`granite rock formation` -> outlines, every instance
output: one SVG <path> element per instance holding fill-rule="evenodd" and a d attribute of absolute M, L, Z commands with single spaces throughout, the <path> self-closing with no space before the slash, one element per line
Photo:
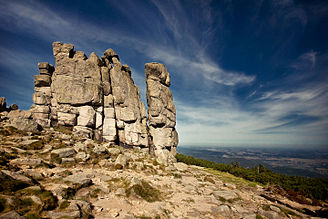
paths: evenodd
<path fill-rule="evenodd" d="M 178 135 L 175 129 L 176 121 L 176 110 L 173 101 L 173 97 L 171 92 L 169 88 L 170 84 L 170 75 L 164 65 L 159 63 L 146 63 L 145 67 L 147 90 L 146 92 L 147 96 L 148 109 L 149 131 L 150 136 L 152 140 L 153 147 L 155 154 L 159 157 L 167 157 L 165 149 L 172 152 L 173 155 L 176 154 L 176 148 L 178 144 Z"/>
<path fill-rule="evenodd" d="M 2 112 L 6 110 L 6 102 L 5 97 L 0 97 L 0 112 Z"/>
<path fill-rule="evenodd" d="M 33 119 L 39 124 L 44 127 L 60 125 L 73 127 L 74 132 L 82 136 L 125 146 L 137 146 L 143 148 L 155 147 L 151 150 L 160 154 L 174 154 L 178 141 L 175 129 L 175 109 L 172 94 L 169 88 L 170 82 L 169 75 L 164 65 L 156 63 L 146 64 L 147 90 L 147 98 L 149 110 L 148 115 L 149 128 L 147 124 L 147 115 L 145 107 L 140 98 L 139 89 L 134 83 L 129 66 L 121 64 L 119 57 L 112 49 L 106 50 L 100 59 L 94 52 L 88 58 L 82 51 L 74 51 L 74 45 L 58 42 L 53 42 L 53 52 L 56 63 L 55 67 L 47 63 L 38 63 L 40 74 L 35 76 L 35 92 L 33 96 L 34 105 L 30 109 Z M 166 149 L 169 151 L 159 153 L 161 149 Z"/>

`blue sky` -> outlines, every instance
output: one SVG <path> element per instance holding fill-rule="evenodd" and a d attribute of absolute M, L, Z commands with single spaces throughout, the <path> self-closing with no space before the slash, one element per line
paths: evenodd
<path fill-rule="evenodd" d="M 317 146 L 328 145 L 328 1 L 257 0 L 251 1 L 161 0 L 54 1 L 10 0 L 0 0 L 0 96 L 5 96 L 8 104 L 17 103 L 22 109 L 27 109 L 32 105 L 33 75 L 38 73 L 37 62 L 49 62 L 54 64 L 51 45 L 54 40 L 74 44 L 76 50 L 84 51 L 88 56 L 93 50 L 100 57 L 107 48 L 113 48 L 119 55 L 122 63 L 130 65 L 135 83 L 139 86 L 144 101 L 145 96 L 144 63 L 155 61 L 164 63 L 171 75 L 172 84 L 171 88 L 177 110 L 177 127 L 180 137 L 180 145 L 208 146 L 235 145 L 304 145 Z"/>

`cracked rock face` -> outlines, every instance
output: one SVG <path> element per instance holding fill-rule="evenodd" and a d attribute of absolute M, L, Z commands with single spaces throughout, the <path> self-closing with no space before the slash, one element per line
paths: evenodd
<path fill-rule="evenodd" d="M 72 127 L 73 131 L 82 136 L 124 146 L 137 146 L 143 148 L 155 147 L 151 150 L 165 162 L 176 159 L 173 157 L 178 143 L 178 136 L 175 129 L 176 119 L 176 112 L 170 88 L 170 78 L 166 68 L 163 64 L 151 63 L 146 64 L 147 93 L 148 109 L 148 125 L 147 121 L 147 115 L 144 103 L 141 102 L 139 89 L 135 84 L 131 76 L 130 66 L 121 64 L 119 57 L 112 49 L 106 50 L 101 58 L 92 52 L 88 58 L 82 51 L 74 51 L 74 45 L 57 42 L 53 42 L 53 52 L 56 62 L 56 66 L 43 62 L 38 64 L 40 74 L 34 76 L 35 91 L 33 98 L 34 104 L 29 110 L 34 121 L 44 127 L 60 125 Z M 164 149 L 174 153 L 159 151 Z M 152 140 L 149 144 L 150 136 Z"/>
<path fill-rule="evenodd" d="M 149 127 L 149 133 L 152 139 L 153 147 L 154 145 L 155 154 L 162 154 L 161 150 L 166 149 L 170 151 L 174 154 L 176 153 L 176 149 L 178 142 L 178 137 L 177 133 L 175 129 L 176 121 L 176 110 L 173 101 L 173 97 L 171 92 L 169 88 L 170 84 L 170 76 L 164 64 L 156 63 L 146 63 L 145 67 L 147 90 L 148 115 Z"/>

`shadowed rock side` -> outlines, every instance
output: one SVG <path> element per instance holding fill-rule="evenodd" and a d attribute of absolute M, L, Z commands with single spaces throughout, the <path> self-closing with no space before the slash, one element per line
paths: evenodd
<path fill-rule="evenodd" d="M 178 142 L 178 135 L 175 129 L 176 121 L 176 111 L 175 107 L 173 103 L 173 97 L 171 92 L 169 88 L 170 84 L 170 76 L 164 64 L 156 63 L 146 63 L 145 67 L 147 90 L 148 115 L 149 127 L 149 133 L 151 137 L 154 150 L 156 156 L 161 157 L 166 157 L 170 160 L 170 156 L 167 155 L 168 151 L 170 151 L 172 155 L 175 155 Z M 174 157 L 172 156 L 172 160 Z"/>
<path fill-rule="evenodd" d="M 53 52 L 56 63 L 55 67 L 47 63 L 38 63 L 40 75 L 35 75 L 35 92 L 33 96 L 34 105 L 30 109 L 33 119 L 39 124 L 44 127 L 60 125 L 73 127 L 73 131 L 87 138 L 94 138 L 98 140 L 126 146 L 149 147 L 149 137 L 147 125 L 147 117 L 145 107 L 140 99 L 139 88 L 134 84 L 129 66 L 120 64 L 119 57 L 112 49 L 107 49 L 100 59 L 95 53 L 91 53 L 89 59 L 82 51 L 74 51 L 74 46 L 71 44 L 66 44 L 59 42 L 53 42 Z M 172 95 L 166 84 L 164 89 L 162 83 L 152 83 L 153 80 L 149 83 L 153 91 L 160 89 L 161 96 L 157 96 L 155 100 L 164 103 L 165 110 L 157 112 L 158 117 L 164 121 L 155 120 L 155 113 L 150 113 L 151 131 L 157 146 L 162 145 L 161 149 L 165 148 L 171 150 L 177 146 L 177 136 L 174 129 L 175 123 L 175 109 L 172 100 Z M 152 112 L 156 111 L 154 101 L 148 106 L 152 106 Z M 162 130 L 163 132 L 163 137 L 159 137 Z M 164 98 L 162 101 L 158 98 Z M 157 129 L 161 126 L 162 129 Z"/>

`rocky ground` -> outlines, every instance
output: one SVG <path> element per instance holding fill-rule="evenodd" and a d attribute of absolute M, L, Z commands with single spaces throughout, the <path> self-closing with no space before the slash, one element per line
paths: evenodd
<path fill-rule="evenodd" d="M 0 123 L 0 218 L 255 218 L 308 218 L 310 217 L 295 210 L 305 208 L 315 211 L 318 207 L 300 205 L 271 193 L 264 187 L 224 173 L 179 163 L 167 164 L 148 154 L 147 149 L 136 148 L 128 149 L 74 136 L 69 129 L 62 127 L 45 129 L 40 132 L 24 132 L 7 125 L 5 120 Z"/>

